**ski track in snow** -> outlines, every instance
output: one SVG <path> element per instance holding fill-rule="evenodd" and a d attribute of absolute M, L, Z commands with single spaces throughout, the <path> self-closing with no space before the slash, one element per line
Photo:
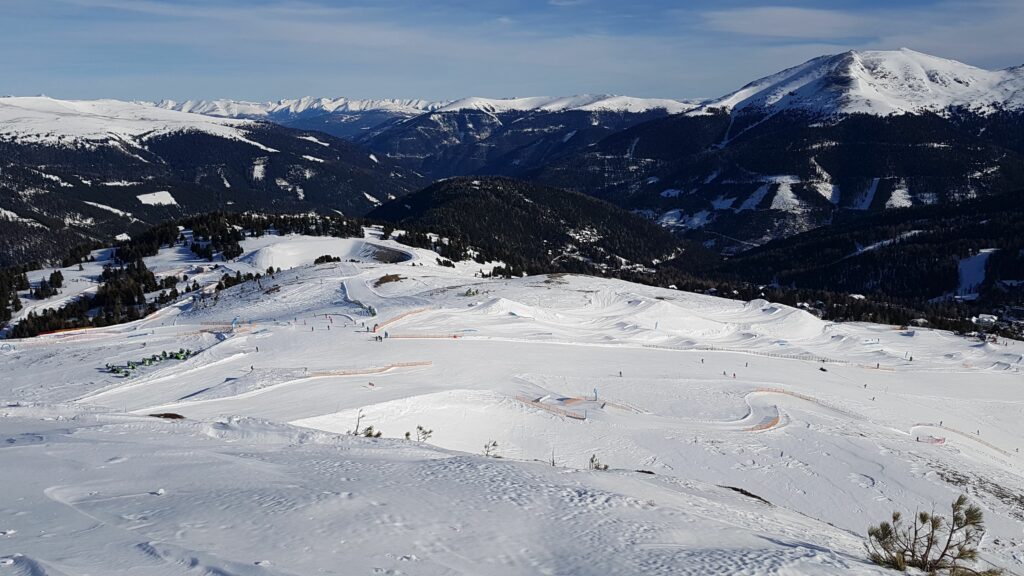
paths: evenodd
<path fill-rule="evenodd" d="M 986 276 L 986 267 L 988 259 L 996 249 L 981 249 L 978 254 L 960 260 L 958 268 L 959 276 L 959 284 L 957 295 L 963 297 L 977 297 L 977 290 L 984 281 Z"/>

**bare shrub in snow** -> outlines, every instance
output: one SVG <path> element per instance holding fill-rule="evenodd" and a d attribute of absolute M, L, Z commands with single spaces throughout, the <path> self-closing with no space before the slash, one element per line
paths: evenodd
<path fill-rule="evenodd" d="M 868 539 L 865 545 L 870 560 L 879 565 L 902 571 L 915 568 L 929 574 L 946 574 L 950 576 L 964 576 L 971 575 L 994 576 L 1002 573 L 1002 569 L 976 570 L 965 565 L 977 560 L 977 546 L 984 533 L 983 513 L 979 507 L 968 504 L 966 496 L 961 495 L 952 504 L 952 514 L 949 518 L 926 512 L 918 512 L 911 525 L 905 525 L 900 511 L 893 512 L 891 522 L 886 521 L 868 529 Z"/>
<path fill-rule="evenodd" d="M 483 455 L 486 457 L 499 457 L 496 452 L 498 447 L 498 443 L 493 440 L 488 440 L 485 444 L 483 450 Z"/>

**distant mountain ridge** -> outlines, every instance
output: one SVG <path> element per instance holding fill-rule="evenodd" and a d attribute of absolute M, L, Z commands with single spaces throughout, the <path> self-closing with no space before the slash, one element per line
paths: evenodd
<path fill-rule="evenodd" d="M 841 114 L 862 113 L 880 115 L 932 112 L 941 113 L 960 108 L 983 114 L 1024 108 L 1024 65 L 998 70 L 987 70 L 952 60 L 902 48 L 888 51 L 850 51 L 816 57 L 801 64 L 761 78 L 721 97 L 702 101 L 599 94 L 497 98 L 475 97 L 436 101 L 419 99 L 363 99 L 306 97 L 268 102 L 256 102 L 226 99 L 147 102 L 143 104 L 161 108 L 228 118 L 287 120 L 318 114 L 372 112 L 388 112 L 409 116 L 432 112 L 454 112 L 476 110 L 494 113 L 592 111 L 640 113 L 658 109 L 670 114 L 687 113 L 697 115 L 723 110 L 733 113 L 777 113 L 784 110 L 799 110 L 815 114 Z"/>
<path fill-rule="evenodd" d="M 258 102 L 226 99 L 206 100 L 187 100 L 183 101 L 163 100 L 156 102 L 139 102 L 141 104 L 164 109 L 230 118 L 262 119 L 283 118 L 324 113 L 343 112 L 389 111 L 399 113 L 415 114 L 438 109 L 448 102 L 411 99 L 364 99 L 303 97 L 296 99 L 286 99 L 270 102 Z"/>
<path fill-rule="evenodd" d="M 316 130 L 350 140 L 357 140 L 387 128 L 393 124 L 442 107 L 448 103 L 414 99 L 363 99 L 303 97 L 267 102 L 255 102 L 225 99 L 146 102 L 140 104 L 168 110 L 202 114 L 216 117 L 267 121 L 302 130 Z"/>
<path fill-rule="evenodd" d="M 485 98 L 473 97 L 447 102 L 390 99 L 368 100 L 305 98 L 265 103 L 242 102 L 229 100 L 176 102 L 166 101 L 151 105 L 160 108 L 224 117 L 266 120 L 302 130 L 317 130 L 364 145 L 380 156 L 385 156 L 407 169 L 431 178 L 478 173 L 518 175 L 551 159 L 590 145 L 618 131 L 649 120 L 692 110 L 698 105 L 693 102 L 608 95 L 576 95 L 564 97 Z"/>
<path fill-rule="evenodd" d="M 160 106 L 237 118 L 261 118 L 306 130 L 320 130 L 357 142 L 415 172 L 433 179 L 461 175 L 502 175 L 540 179 L 564 187 L 571 187 L 611 199 L 633 196 L 657 179 L 661 183 L 676 176 L 662 174 L 661 165 L 685 163 L 746 135 L 829 119 L 833 121 L 859 114 L 879 118 L 933 114 L 948 118 L 968 116 L 982 118 L 1024 112 L 1024 66 L 992 71 L 903 48 L 890 51 L 853 51 L 821 56 L 754 81 L 727 95 L 704 102 L 602 95 L 580 95 L 561 97 L 482 98 L 471 97 L 445 102 L 417 100 L 361 100 L 305 98 L 262 104 L 229 101 L 163 102 Z M 900 206 L 915 203 L 914 186 L 900 182 L 920 176 L 898 168 L 885 175 L 860 175 L 855 196 L 848 181 L 842 201 L 830 170 L 815 170 L 819 177 L 798 166 L 769 166 L 751 170 L 746 167 L 730 178 L 772 185 L 812 181 L 816 191 L 834 205 L 869 209 L 875 196 L 870 190 L 872 178 L 880 177 L 886 206 Z M 827 209 L 816 216 L 793 206 L 815 207 L 815 198 L 802 198 L 798 190 L 793 198 L 769 199 L 769 206 L 789 208 L 801 222 L 798 226 L 771 226 L 752 238 L 758 241 L 815 226 L 827 218 Z M 701 224 L 708 219 L 699 208 L 669 214 L 660 201 L 634 207 L 651 210 L 669 225 Z M 687 127 L 676 134 L 655 126 L 635 142 L 620 137 L 627 131 L 650 122 Z M 548 179 L 566 163 L 573 179 Z M 918 203 L 944 194 L 929 184 Z M 678 198 L 682 184 L 657 190 Z M 951 146 L 953 142 L 931 140 L 923 146 Z M 653 132 L 658 133 L 658 150 L 649 150 Z M 956 194 L 971 194 L 972 186 L 960 186 Z M 637 161 L 616 158 L 637 152 Z M 709 125 L 717 140 L 707 140 Z M 699 177 L 714 180 L 711 170 Z M 748 209 L 760 203 L 748 198 Z M 737 198 L 730 190 L 722 199 Z M 962 138 L 953 132 L 942 137 Z"/>
<path fill-rule="evenodd" d="M 273 102 L 257 102 L 226 99 L 146 102 L 139 103 L 159 108 L 228 118 L 269 119 L 321 113 L 385 111 L 403 114 L 415 114 L 434 111 L 451 112 L 466 110 L 482 110 L 492 112 L 521 111 L 597 111 L 642 112 L 654 109 L 663 109 L 670 113 L 684 112 L 697 107 L 695 102 L 658 98 L 642 98 L 604 94 L 594 95 L 585 94 L 552 98 L 547 96 L 502 98 L 469 97 L 447 101 L 436 101 L 417 99 L 364 99 L 303 97 L 296 99 L 284 99 Z"/>
<path fill-rule="evenodd" d="M 271 121 L 293 128 L 322 131 L 335 136 L 365 143 L 395 128 L 401 129 L 406 122 L 415 121 L 430 114 L 442 114 L 448 117 L 481 113 L 503 115 L 574 113 L 583 114 L 613 114 L 636 118 L 648 118 L 653 116 L 680 113 L 696 108 L 695 102 L 610 95 L 575 95 L 562 97 L 485 98 L 471 97 L 448 101 L 435 101 L 415 99 L 363 99 L 307 97 L 266 102 L 255 102 L 228 100 L 201 100 L 146 102 L 142 104 L 164 109 L 203 114 L 215 117 Z M 409 168 L 417 170 L 424 168 L 415 162 L 403 164 Z M 374 150 L 386 154 L 393 152 L 388 145 Z M 476 141 L 475 129 L 469 128 L 468 138 Z M 545 125 L 556 124 L 560 121 L 552 117 Z M 633 123 L 617 124 L 612 128 L 623 128 Z M 408 154 L 400 152 L 395 155 L 400 160 Z"/>
<path fill-rule="evenodd" d="M 585 94 L 565 97 L 535 97 L 498 99 L 473 97 L 457 100 L 438 108 L 437 112 L 453 112 L 469 110 L 479 110 L 489 112 L 536 112 L 600 111 L 609 112 L 641 113 L 653 110 L 663 110 L 669 114 L 681 113 L 696 108 L 697 104 L 693 102 L 669 99 L 641 98 L 612 95 L 589 95 Z"/>

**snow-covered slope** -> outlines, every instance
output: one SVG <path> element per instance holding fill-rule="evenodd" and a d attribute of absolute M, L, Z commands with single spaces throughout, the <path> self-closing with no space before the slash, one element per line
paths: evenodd
<path fill-rule="evenodd" d="M 904 48 L 896 51 L 854 51 L 818 57 L 799 65 L 755 81 L 728 95 L 705 103 L 697 114 L 713 108 L 723 108 L 736 112 L 761 112 L 772 113 L 784 110 L 796 110 L 825 115 L 851 113 L 865 113 L 883 115 L 929 112 L 942 112 L 954 107 L 964 107 L 980 113 L 986 113 L 1001 109 L 1024 109 L 1024 66 L 993 71 L 978 68 L 955 61 L 925 54 Z"/>
<path fill-rule="evenodd" d="M 102 144 L 147 139 L 175 132 L 199 131 L 222 137 L 250 142 L 242 129 L 248 122 L 161 109 L 145 105 L 114 100 L 98 100 L 86 101 L 58 100 L 46 97 L 1 97 L 0 102 L 0 139 L 29 143 L 61 144 L 84 143 Z"/>
<path fill-rule="evenodd" d="M 224 274 L 259 272 L 269 265 L 294 267 L 192 302 L 190 294 L 176 304 L 130 324 L 0 343 L 0 532 L 0 574 L 175 574 L 195 572 L 238 575 L 351 574 L 842 574 L 886 574 L 865 561 L 861 542 L 865 529 L 897 510 L 942 509 L 963 491 L 983 508 L 986 524 L 981 566 L 1023 566 L 1019 499 L 1024 490 L 1019 434 L 1022 342 L 980 343 L 939 331 L 825 322 L 802 311 L 760 300 L 741 302 L 599 278 L 567 275 L 498 279 L 477 276 L 491 267 L 470 261 L 443 268 L 432 252 L 403 246 L 370 230 L 364 239 L 265 236 L 245 240 L 243 257 L 216 267 L 175 246 L 145 260 L 159 276 L 185 274 L 209 289 Z M 108 253 L 97 252 L 95 262 L 62 270 L 69 287 L 94 286 Z M 183 347 L 197 354 L 140 366 L 124 379 L 103 369 Z M 383 431 L 380 440 L 344 434 L 356 426 Z M 381 249 L 405 251 L 404 262 L 382 263 Z M 168 421 L 146 416 L 160 411 L 184 415 L 186 420 Z M 344 261 L 313 266 L 312 260 L 326 252 Z M 425 443 L 415 440 L 418 424 L 434 431 Z M 479 454 L 493 439 L 498 460 Z M 588 470 L 592 454 L 611 469 Z M 30 272 L 33 283 L 50 273 Z"/>

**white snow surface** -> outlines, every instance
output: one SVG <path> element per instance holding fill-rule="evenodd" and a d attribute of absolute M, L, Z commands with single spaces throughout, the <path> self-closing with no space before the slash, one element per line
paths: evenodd
<path fill-rule="evenodd" d="M 660 225 L 668 227 L 679 227 L 691 229 L 700 228 L 705 226 L 711 221 L 712 217 L 711 212 L 707 210 L 702 210 L 690 215 L 679 209 L 675 209 L 664 212 L 657 221 Z"/>
<path fill-rule="evenodd" d="M 87 201 L 82 202 L 86 204 L 115 214 L 124 217 L 128 218 L 132 218 L 132 214 L 112 207 L 110 206 L 99 203 Z"/>
<path fill-rule="evenodd" d="M 262 181 L 265 177 L 267 159 L 266 157 L 262 157 L 255 160 L 252 168 L 252 177 L 254 181 Z"/>
<path fill-rule="evenodd" d="M 901 181 L 892 191 L 890 197 L 885 204 L 885 208 L 904 208 L 913 206 L 913 201 L 910 195 L 910 193 L 905 183 Z"/>
<path fill-rule="evenodd" d="M 175 198 L 167 191 L 159 191 L 151 193 L 136 195 L 140 203 L 148 205 L 177 205 Z"/>
<path fill-rule="evenodd" d="M 313 136 L 309 135 L 304 135 L 297 138 L 312 142 L 319 145 L 326 147 L 330 147 L 330 144 L 322 141 Z"/>
<path fill-rule="evenodd" d="M 222 275 L 288 268 L 200 300 L 190 295 L 146 318 L 123 325 L 0 342 L 0 574 L 207 574 L 231 575 L 360 574 L 890 574 L 865 562 L 860 540 L 866 528 L 897 510 L 942 508 L 965 490 L 986 514 L 983 563 L 1023 570 L 1024 518 L 1015 502 L 1024 491 L 1019 428 L 1024 342 L 982 343 L 939 331 L 823 321 L 804 311 L 761 300 L 743 302 L 574 274 L 486 280 L 475 261 L 440 267 L 433 252 L 403 246 L 370 230 L 362 240 L 268 235 L 243 241 L 244 255 L 216 267 L 177 245 L 145 260 L 157 276 L 186 274 L 210 292 Z M 53 306 L 94 289 L 110 251 L 96 251 L 95 261 L 63 269 L 66 292 L 25 308 Z M 102 368 L 181 347 L 198 351 L 189 360 L 160 362 L 120 379 Z M 380 440 L 350 436 L 357 421 L 384 432 Z M 497 441 L 499 460 L 479 454 L 487 441 Z M 592 454 L 611 467 L 605 472 L 586 469 Z M 434 430 L 426 443 L 414 440 L 417 424 Z M 147 416 L 161 411 L 186 416 L 176 422 Z M 343 262 L 311 265 L 322 254 L 341 257 Z M 723 487 L 741 488 L 769 501 L 770 505 Z M 32 283 L 51 274 L 49 269 L 28 273 Z"/>
<path fill-rule="evenodd" d="M 723 108 L 735 112 L 754 110 L 774 114 L 784 110 L 798 110 L 824 115 L 858 113 L 885 115 L 930 112 L 944 113 L 953 107 L 964 107 L 982 113 L 990 113 L 1000 108 L 1009 109 L 1024 109 L 1024 66 L 992 71 L 902 48 L 894 51 L 854 51 L 818 57 L 799 65 L 755 81 L 728 95 L 705 103 L 696 113 L 706 113 L 712 108 Z"/>
<path fill-rule="evenodd" d="M 792 184 L 800 182 L 798 178 L 782 176 L 777 178 L 778 186 L 772 201 L 770 208 L 774 210 L 779 210 L 797 213 L 803 211 L 803 204 L 792 190 Z"/>

